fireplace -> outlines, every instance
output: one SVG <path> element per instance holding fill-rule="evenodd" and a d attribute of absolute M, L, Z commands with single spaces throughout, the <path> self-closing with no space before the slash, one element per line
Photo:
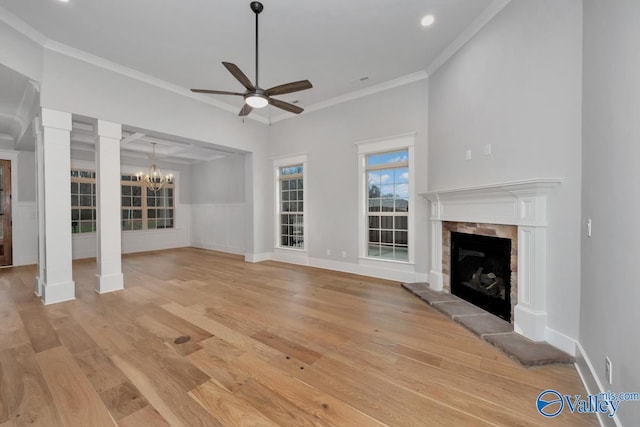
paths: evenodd
<path fill-rule="evenodd" d="M 451 255 L 449 242 L 451 231 L 508 238 L 512 239 L 511 260 L 510 302 L 512 307 L 511 316 L 515 331 L 537 342 L 552 338 L 559 348 L 570 349 L 573 344 L 547 329 L 546 293 L 547 285 L 547 241 L 548 223 L 547 214 L 548 194 L 563 180 L 557 179 L 536 179 L 434 191 L 422 195 L 430 201 L 431 239 L 431 268 L 428 280 L 431 288 L 438 291 L 450 292 Z M 475 230 L 466 230 L 470 225 Z M 510 231 L 504 227 L 512 227 Z"/>
<path fill-rule="evenodd" d="M 494 237 L 455 232 L 451 232 L 450 288 L 452 293 L 485 310 L 510 322 L 511 318 L 511 303 L 510 299 L 511 277 L 511 240 L 506 238 Z"/>

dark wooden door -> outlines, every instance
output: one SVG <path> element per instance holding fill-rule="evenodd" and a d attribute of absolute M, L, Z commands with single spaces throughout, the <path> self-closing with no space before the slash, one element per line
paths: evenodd
<path fill-rule="evenodd" d="M 11 162 L 8 160 L 0 160 L 0 266 L 12 265 L 12 229 L 11 206 Z"/>

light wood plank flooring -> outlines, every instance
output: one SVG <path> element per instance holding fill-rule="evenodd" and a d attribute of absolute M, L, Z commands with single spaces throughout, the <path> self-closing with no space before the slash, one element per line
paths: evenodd
<path fill-rule="evenodd" d="M 505 426 L 598 425 L 594 416 L 563 414 L 552 420 L 542 418 L 535 409 L 535 398 L 548 387 L 569 394 L 586 394 L 572 365 L 525 369 L 401 288 L 398 283 L 274 262 L 248 264 L 241 257 L 191 248 L 124 256 L 126 290 L 100 296 L 94 292 L 95 261 L 74 262 L 77 300 L 45 307 L 33 294 L 35 266 L 0 270 L 0 426 L 259 426 Z M 189 335 L 190 341 L 176 345 L 175 338 Z"/>

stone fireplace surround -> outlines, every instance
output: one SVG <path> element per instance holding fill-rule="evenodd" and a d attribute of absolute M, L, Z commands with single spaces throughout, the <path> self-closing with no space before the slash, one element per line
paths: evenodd
<path fill-rule="evenodd" d="M 562 182 L 558 179 L 532 179 L 505 183 L 438 191 L 420 194 L 431 203 L 431 269 L 429 275 L 429 283 L 432 290 L 444 291 L 445 275 L 443 271 L 443 222 L 507 225 L 517 226 L 517 288 L 513 291 L 517 296 L 512 315 L 514 330 L 518 333 L 535 341 L 544 341 L 546 337 L 547 320 L 546 303 L 547 276 L 546 272 L 547 236 L 547 196 L 552 189 Z M 445 229 L 451 225 L 445 224 Z"/>

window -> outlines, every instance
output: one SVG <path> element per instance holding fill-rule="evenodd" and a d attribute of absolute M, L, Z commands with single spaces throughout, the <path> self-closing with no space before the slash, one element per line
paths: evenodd
<path fill-rule="evenodd" d="M 304 195 L 303 164 L 281 167 L 279 171 L 280 180 L 280 246 L 292 248 L 304 248 Z"/>
<path fill-rule="evenodd" d="M 307 234 L 305 209 L 306 189 L 305 181 L 306 167 L 306 155 L 302 155 L 274 160 L 276 222 L 275 220 L 275 247 L 282 249 L 292 249 L 304 252 L 307 246 L 306 238 Z"/>
<path fill-rule="evenodd" d="M 397 151 L 375 154 L 371 154 L 366 156 L 368 227 L 367 256 L 403 260 L 408 260 L 408 227 L 409 193 L 408 150 Z"/>
<path fill-rule="evenodd" d="M 166 185 L 160 190 L 155 192 L 146 188 L 137 179 L 135 175 L 129 174 L 121 174 L 121 221 L 122 231 L 174 228 L 174 206 L 175 182 Z M 94 171 L 78 170 L 71 170 L 71 177 L 72 233 L 96 232 L 96 175 Z"/>
<path fill-rule="evenodd" d="M 71 170 L 71 205 L 72 233 L 96 232 L 96 195 L 95 172 L 83 170 Z"/>
<path fill-rule="evenodd" d="M 170 184 L 165 184 L 162 189 L 155 192 L 145 187 L 137 179 L 136 175 L 122 174 L 121 190 L 122 224 L 122 230 L 161 229 L 174 228 L 174 194 L 175 182 Z"/>
<path fill-rule="evenodd" d="M 413 173 L 412 162 L 414 142 L 414 134 L 358 143 L 360 174 L 360 204 L 361 208 L 360 227 L 360 257 L 363 258 L 413 263 L 412 244 L 413 209 L 411 196 L 413 192 Z"/>

